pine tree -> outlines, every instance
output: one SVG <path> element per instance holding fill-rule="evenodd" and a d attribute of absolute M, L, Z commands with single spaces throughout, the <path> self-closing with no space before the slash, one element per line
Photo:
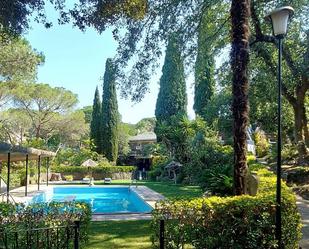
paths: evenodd
<path fill-rule="evenodd" d="M 164 64 L 162 70 L 162 75 L 160 79 L 160 88 L 156 104 L 155 115 L 158 123 L 159 122 L 167 120 L 172 116 L 175 115 L 186 115 L 187 100 L 186 89 L 183 60 L 181 53 L 178 37 L 174 33 L 170 38 L 167 46 Z"/>
<path fill-rule="evenodd" d="M 203 16 L 202 19 L 198 34 L 198 48 L 196 61 L 195 66 L 195 84 L 194 109 L 196 114 L 204 118 L 206 117 L 207 105 L 214 94 L 215 88 L 214 70 L 215 70 L 214 60 L 211 41 L 209 35 L 214 27 L 214 25 L 209 24 L 209 19 L 206 12 Z"/>
<path fill-rule="evenodd" d="M 99 93 L 98 87 L 96 87 L 93 103 L 93 107 L 92 116 L 90 127 L 90 138 L 93 140 L 96 147 L 96 151 L 101 154 L 102 150 L 101 130 L 101 110 L 102 106 Z"/>
<path fill-rule="evenodd" d="M 119 117 L 117 100 L 116 85 L 116 69 L 112 59 L 108 58 L 106 63 L 103 86 L 102 112 L 102 123 L 101 127 L 102 137 L 102 148 L 103 153 L 109 161 L 116 162 L 118 155 L 118 131 Z"/>

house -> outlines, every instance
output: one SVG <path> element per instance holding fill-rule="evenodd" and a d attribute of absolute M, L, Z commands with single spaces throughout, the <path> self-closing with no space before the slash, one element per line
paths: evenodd
<path fill-rule="evenodd" d="M 135 136 L 130 137 L 129 139 L 129 143 L 131 151 L 130 155 L 131 157 L 140 158 L 149 158 L 149 156 L 147 156 L 143 155 L 143 152 L 146 145 L 153 144 L 157 142 L 157 138 L 155 133 L 153 132 L 145 132 L 147 133 L 142 133 Z"/>
<path fill-rule="evenodd" d="M 131 151 L 129 155 L 130 160 L 131 164 L 135 165 L 137 166 L 139 170 L 149 170 L 151 163 L 152 159 L 151 155 L 145 155 L 144 150 L 146 145 L 154 144 L 157 142 L 157 138 L 155 133 L 153 132 L 145 132 L 147 133 L 142 133 L 135 136 L 130 137 L 129 140 L 129 144 Z"/>
<path fill-rule="evenodd" d="M 256 153 L 256 148 L 255 143 L 252 136 L 253 136 L 253 131 L 250 126 L 247 130 L 247 152 L 249 152 L 253 154 L 254 156 Z M 219 142 L 222 144 L 226 144 L 226 141 L 224 140 L 224 136 L 220 135 L 222 136 L 219 136 Z"/>

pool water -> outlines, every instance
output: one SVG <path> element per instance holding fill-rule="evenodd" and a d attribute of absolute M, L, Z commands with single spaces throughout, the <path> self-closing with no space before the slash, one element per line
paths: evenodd
<path fill-rule="evenodd" d="M 77 201 L 82 201 L 90 204 L 92 209 L 92 213 L 147 213 L 151 212 L 152 208 L 139 197 L 135 192 L 131 190 L 127 187 L 54 187 L 46 192 L 45 192 L 35 196 L 32 200 L 32 203 L 48 202 L 53 201 L 58 201 L 60 202 L 76 200 Z"/>

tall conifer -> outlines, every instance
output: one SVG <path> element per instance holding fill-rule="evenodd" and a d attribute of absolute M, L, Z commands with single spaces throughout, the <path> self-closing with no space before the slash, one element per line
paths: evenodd
<path fill-rule="evenodd" d="M 214 73 L 215 69 L 213 53 L 212 48 L 213 48 L 211 38 L 210 40 L 211 29 L 214 29 L 213 25 L 209 23 L 209 19 L 206 12 L 203 16 L 202 19 L 198 34 L 198 48 L 196 61 L 195 66 L 195 84 L 194 109 L 196 114 L 204 118 L 207 110 L 207 105 L 214 93 L 215 89 L 215 84 Z"/>
<path fill-rule="evenodd" d="M 118 156 L 118 133 L 119 117 L 117 100 L 116 85 L 116 69 L 112 59 L 108 58 L 106 63 L 103 86 L 102 112 L 102 123 L 101 127 L 102 137 L 102 143 L 103 153 L 108 160 L 115 162 Z"/>
<path fill-rule="evenodd" d="M 96 151 L 99 153 L 103 152 L 102 151 L 102 147 L 101 132 L 101 109 L 102 107 L 99 91 L 97 86 L 96 88 L 93 102 L 93 106 L 92 117 L 90 127 L 90 137 L 93 141 L 96 147 Z"/>
<path fill-rule="evenodd" d="M 160 88 L 156 104 L 155 115 L 157 119 L 157 122 L 168 120 L 171 116 L 176 115 L 186 115 L 187 99 L 185 78 L 183 60 L 181 53 L 179 41 L 177 35 L 173 34 L 170 38 L 167 46 L 164 64 L 162 70 L 162 75 L 160 79 Z"/>

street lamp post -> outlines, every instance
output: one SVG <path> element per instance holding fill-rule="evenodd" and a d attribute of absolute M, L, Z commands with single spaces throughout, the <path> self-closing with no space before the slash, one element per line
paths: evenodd
<path fill-rule="evenodd" d="M 281 110 L 281 100 L 282 70 L 282 47 L 283 39 L 287 33 L 287 27 L 289 18 L 294 12 L 293 8 L 289 6 L 286 6 L 281 8 L 276 9 L 266 16 L 266 20 L 271 21 L 274 35 L 278 41 L 278 120 L 277 149 L 278 153 L 277 158 L 277 175 L 276 198 L 276 237 L 278 244 L 279 249 L 283 248 L 282 239 L 281 209 L 281 149 L 282 145 L 281 130 L 281 117 L 282 119 Z"/>

